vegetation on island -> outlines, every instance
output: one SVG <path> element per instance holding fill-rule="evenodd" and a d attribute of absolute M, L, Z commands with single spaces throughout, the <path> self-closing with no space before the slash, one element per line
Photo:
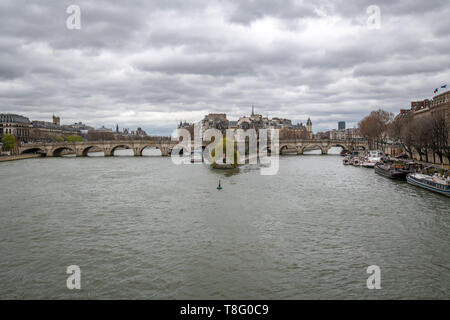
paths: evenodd
<path fill-rule="evenodd" d="M 237 150 L 237 142 L 223 137 L 222 141 L 219 141 L 211 152 L 211 165 L 212 167 L 216 167 L 222 165 L 228 165 L 232 168 L 234 168 L 238 167 L 238 162 L 239 156 Z M 229 164 L 225 164 L 224 161 L 225 156 L 226 158 L 226 153 L 227 149 L 229 150 L 233 150 L 234 155 L 233 156 L 233 163 Z M 220 153 L 219 150 L 222 149 L 222 157 L 220 157 Z M 216 152 L 217 149 L 217 153 Z"/>

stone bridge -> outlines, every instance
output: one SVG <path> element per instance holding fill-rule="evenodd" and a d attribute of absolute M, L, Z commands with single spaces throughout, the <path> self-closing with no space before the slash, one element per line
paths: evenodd
<path fill-rule="evenodd" d="M 87 156 L 90 151 L 103 151 L 105 156 L 113 156 L 116 149 L 131 149 L 135 156 L 142 156 L 142 153 L 145 148 L 155 148 L 160 150 L 163 156 L 169 156 L 169 150 L 173 148 L 177 143 L 176 141 L 165 140 L 161 141 L 149 141 L 139 140 L 133 141 L 98 141 L 76 142 L 45 143 L 37 144 L 24 144 L 19 147 L 19 154 L 34 153 L 40 153 L 47 156 L 54 157 L 61 156 L 65 151 L 74 154 L 78 157 L 82 157 Z"/>
<path fill-rule="evenodd" d="M 76 142 L 45 143 L 35 144 L 24 144 L 18 147 L 19 154 L 39 153 L 46 156 L 55 157 L 61 156 L 66 152 L 74 154 L 78 157 L 86 157 L 90 151 L 103 151 L 105 156 L 113 156 L 116 149 L 132 149 L 134 156 L 142 156 L 143 149 L 150 148 L 155 148 L 161 151 L 162 156 L 168 156 L 172 148 L 179 142 L 170 140 L 154 141 L 137 140 L 133 141 L 98 141 Z M 322 154 L 328 154 L 329 149 L 333 147 L 341 147 L 348 152 L 355 149 L 368 149 L 367 142 L 362 141 L 336 140 L 280 140 L 279 145 L 280 154 L 288 152 L 294 152 L 301 155 L 306 150 L 320 149 Z M 210 142 L 204 142 L 204 147 Z"/>
<path fill-rule="evenodd" d="M 280 140 L 279 146 L 280 154 L 289 152 L 293 152 L 297 154 L 302 155 L 304 151 L 315 150 L 321 150 L 321 154 L 327 154 L 330 149 L 334 147 L 341 147 L 344 151 L 349 151 L 361 149 L 367 150 L 369 148 L 367 141 L 349 140 Z"/>

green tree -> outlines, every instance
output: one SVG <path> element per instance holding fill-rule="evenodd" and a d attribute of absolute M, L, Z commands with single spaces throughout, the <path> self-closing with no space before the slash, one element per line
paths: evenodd
<path fill-rule="evenodd" d="M 56 139 L 56 142 L 64 142 L 64 138 L 60 136 L 58 136 L 54 139 Z"/>
<path fill-rule="evenodd" d="M 222 148 L 223 152 L 223 156 L 226 157 L 226 150 L 233 150 L 233 154 L 234 152 L 232 167 L 235 168 L 238 166 L 238 160 L 237 143 L 234 141 L 224 138 L 223 138 L 221 142 L 220 140 L 211 152 L 212 160 L 212 165 L 213 167 L 215 163 L 220 164 L 222 163 L 223 159 L 219 159 L 216 155 L 216 150 L 220 150 Z"/>
<path fill-rule="evenodd" d="M 9 151 L 13 150 L 16 146 L 17 144 L 17 140 L 15 136 L 11 134 L 5 134 L 3 138 L 2 137 L 3 148 L 5 151 Z"/>
<path fill-rule="evenodd" d="M 67 142 L 82 142 L 83 140 L 84 139 L 80 136 L 76 135 L 69 135 L 71 136 L 67 136 L 66 139 Z"/>

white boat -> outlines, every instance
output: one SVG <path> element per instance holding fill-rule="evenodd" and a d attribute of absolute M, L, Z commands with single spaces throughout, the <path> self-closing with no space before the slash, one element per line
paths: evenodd
<path fill-rule="evenodd" d="M 450 177 L 444 177 L 440 175 L 436 174 L 432 176 L 419 173 L 412 173 L 407 176 L 407 180 L 410 184 L 432 191 L 448 196 L 450 196 Z"/>
<path fill-rule="evenodd" d="M 362 162 L 361 166 L 368 168 L 374 168 L 376 163 L 381 162 L 384 156 L 385 158 L 385 154 L 381 151 L 377 150 L 370 150 L 369 152 L 368 150 L 367 156 L 363 162 Z"/>
<path fill-rule="evenodd" d="M 361 165 L 361 161 L 360 161 L 359 157 L 355 157 L 354 159 L 353 157 L 352 164 L 354 166 L 359 166 Z"/>

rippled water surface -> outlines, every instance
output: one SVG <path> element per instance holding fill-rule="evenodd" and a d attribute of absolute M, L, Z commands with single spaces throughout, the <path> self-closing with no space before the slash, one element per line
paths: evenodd
<path fill-rule="evenodd" d="M 373 170 L 343 166 L 339 156 L 287 156 L 281 158 L 279 175 L 261 176 L 257 167 L 247 166 L 232 174 L 213 170 L 203 165 L 174 166 L 169 158 L 154 157 L 74 158 L 49 158 L 0 163 L 0 298 L 26 298 L 49 299 L 53 298 L 222 299 L 253 299 L 356 298 L 367 299 L 390 298 L 450 298 L 450 199 L 400 182 L 395 182 L 375 174 Z M 66 268 L 70 265 L 80 265 L 82 291 L 71 291 L 66 288 Z M 381 269 L 381 290 L 368 290 L 366 267 L 377 264 Z M 216 190 L 220 178 L 224 190 Z"/>

